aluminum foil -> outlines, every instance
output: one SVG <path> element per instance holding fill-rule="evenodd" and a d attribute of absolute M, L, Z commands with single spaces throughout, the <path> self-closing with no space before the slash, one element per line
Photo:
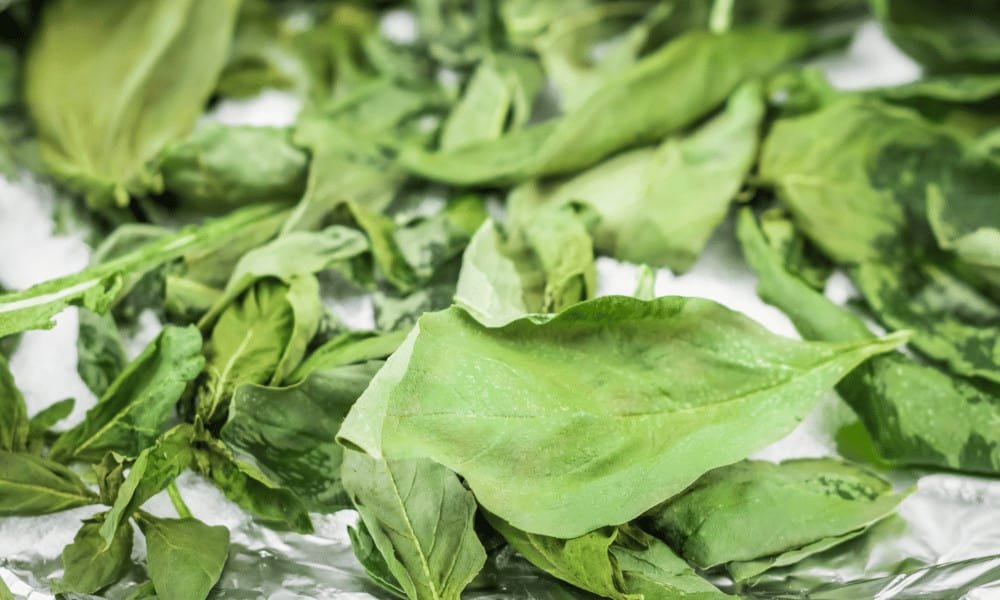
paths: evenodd
<path fill-rule="evenodd" d="M 1000 600 L 1000 480 L 920 471 L 895 471 L 889 474 L 899 489 L 914 489 L 893 516 L 876 525 L 867 534 L 789 567 L 772 570 L 738 592 L 744 598 L 836 600 L 888 599 Z M 186 472 L 177 484 L 195 516 L 209 524 L 229 526 L 233 540 L 230 557 L 213 599 L 363 599 L 388 597 L 370 583 L 351 552 L 347 530 L 357 518 L 353 511 L 314 516 L 316 531 L 309 536 L 276 531 L 256 523 L 198 475 Z M 88 248 L 77 237 L 52 234 L 52 191 L 28 178 L 16 183 L 0 179 L 0 283 L 16 289 L 81 268 L 88 260 Z M 60 552 L 72 539 L 81 521 L 98 509 L 83 508 L 39 518 L 0 518 L 0 576 L 18 599 L 53 599 L 48 583 L 61 574 Z M 79 420 L 95 400 L 75 373 L 76 314 L 67 310 L 52 331 L 26 333 L 11 364 L 32 412 L 70 395 L 78 400 L 72 419 Z M 743 264 L 730 229 L 721 230 L 693 270 L 679 278 L 666 271 L 658 272 L 657 293 L 706 296 L 743 312 L 780 334 L 795 335 L 794 328 L 781 313 L 757 300 L 754 277 Z M 481 600 L 556 600 L 593 597 L 538 572 L 508 549 L 491 556 L 486 567 L 464 597 Z M 887 43 L 876 27 L 865 26 L 847 57 L 822 64 L 834 83 L 846 88 L 897 83 L 916 77 L 918 70 Z M 792 435 L 756 455 L 769 460 L 835 454 L 834 432 L 854 418 L 844 404 L 831 392 Z M 224 104 L 215 117 L 226 122 L 267 124 L 291 122 L 294 107 L 287 97 L 269 93 L 251 105 Z M 598 261 L 600 294 L 631 294 L 638 270 L 633 266 L 604 258 Z M 137 534 L 133 555 L 136 565 L 126 578 L 105 593 L 105 598 L 124 598 L 144 581 L 144 540 Z M 356 328 L 371 327 L 371 305 L 362 298 L 352 298 L 336 307 L 338 316 Z M 852 294 L 845 278 L 834 278 L 827 294 L 842 303 Z M 145 507 L 155 515 L 174 516 L 168 499 L 161 494 Z M 155 334 L 155 319 L 137 334 L 134 351 Z"/>

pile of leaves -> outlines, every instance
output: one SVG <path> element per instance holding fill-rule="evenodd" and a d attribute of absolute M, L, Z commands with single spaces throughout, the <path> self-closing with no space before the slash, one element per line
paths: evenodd
<path fill-rule="evenodd" d="M 412 599 L 457 599 L 465 589 L 511 589 L 493 568 L 498 557 L 517 553 L 537 569 L 576 588 L 611 599 L 722 598 L 771 568 L 787 566 L 862 534 L 904 498 L 877 471 L 910 466 L 996 476 L 1000 469 L 1000 18 L 1000 5 L 987 0 L 733 0 L 697 1 L 415 0 L 411 3 L 154 0 L 0 1 L 0 165 L 11 178 L 24 168 L 64 189 L 60 221 L 94 240 L 93 263 L 81 272 L 0 297 L 0 515 L 30 516 L 101 504 L 65 550 L 56 592 L 100 594 L 130 570 L 135 527 L 146 539 L 148 580 L 132 597 L 205 599 L 226 565 L 230 532 L 194 519 L 173 481 L 185 470 L 197 472 L 264 525 L 309 533 L 313 514 L 353 509 L 361 516 L 350 537 L 358 560 L 385 594 Z M 788 314 L 805 340 L 786 339 L 707 299 L 652 296 L 651 269 L 689 270 L 718 226 L 732 213 L 747 262 L 759 276 L 759 296 Z M 74 400 L 59 401 L 31 417 L 6 363 L 22 331 L 50 327 L 57 312 L 80 306 L 79 374 L 99 399 L 80 424 L 60 428 Z M 872 18 L 924 69 L 924 78 L 904 86 L 847 94 L 832 89 L 807 61 L 842 49 L 860 23 Z M 855 463 L 832 458 L 769 463 L 746 458 L 789 433 L 834 386 L 860 420 L 840 441 Z M 290 127 L 229 126 L 198 121 L 216 103 L 277 88 L 297 98 L 303 109 Z M 648 266 L 633 297 L 595 297 L 595 255 Z M 337 301 L 360 294 L 373 299 L 376 330 L 350 330 L 337 317 Z M 861 296 L 849 309 L 830 303 L 822 289 L 835 268 L 848 275 Z M 141 315 L 153 313 L 163 331 L 131 361 L 124 347 Z M 166 489 L 179 518 L 155 517 L 142 506 Z M 410 13 L 416 21 L 414 36 L 388 36 L 385 23 Z"/>

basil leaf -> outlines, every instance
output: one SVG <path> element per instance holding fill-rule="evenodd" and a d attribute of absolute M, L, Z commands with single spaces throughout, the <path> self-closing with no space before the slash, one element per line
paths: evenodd
<path fill-rule="evenodd" d="M 147 570 L 160 600 L 202 600 L 208 597 L 209 593 L 218 581 L 228 557 L 230 536 L 228 528 L 221 526 L 209 526 L 195 519 L 162 519 L 144 515 L 139 520 L 139 526 L 146 538 L 147 552 Z"/>
<path fill-rule="evenodd" d="M 163 431 L 188 383 L 196 378 L 204 363 L 201 353 L 201 336 L 194 326 L 183 328 L 168 325 L 162 332 L 118 377 L 89 412 L 83 422 L 62 434 L 53 445 L 50 454 L 53 459 L 65 462 L 76 460 L 99 461 L 108 451 L 115 451 L 130 457 L 139 455 L 142 450 L 152 444 Z"/>
<path fill-rule="evenodd" d="M 396 331 L 385 333 L 350 331 L 334 337 L 313 351 L 286 380 L 286 382 L 299 382 L 315 371 L 333 369 L 337 367 L 386 358 L 394 352 L 406 337 L 408 331 Z"/>
<path fill-rule="evenodd" d="M 462 97 L 443 125 L 440 143 L 442 150 L 457 149 L 467 144 L 499 138 L 506 129 L 518 129 L 528 121 L 534 99 L 541 87 L 543 79 L 540 68 L 534 61 L 518 55 L 494 54 L 486 57 L 476 68 L 469 80 Z"/>
<path fill-rule="evenodd" d="M 227 446 L 219 440 L 212 438 L 201 438 L 194 457 L 197 470 L 213 482 L 227 498 L 255 516 L 271 525 L 302 533 L 312 533 L 313 527 L 307 509 L 301 499 L 295 494 L 273 481 L 251 464 L 237 460 Z"/>
<path fill-rule="evenodd" d="M 101 315 L 84 309 L 79 311 L 79 334 L 77 342 L 78 361 L 77 368 L 81 378 L 96 396 L 102 396 L 111 384 L 126 367 L 128 361 L 122 341 L 114 319 L 110 314 Z"/>
<path fill-rule="evenodd" d="M 932 72 L 966 72 L 994 70 L 1000 62 L 1000 12 L 995 4 L 986 0 L 960 0 L 947 7 L 933 0 L 870 0 L 874 13 L 893 42 Z"/>
<path fill-rule="evenodd" d="M 106 312 L 112 303 L 122 293 L 124 279 L 128 276 L 147 271 L 195 250 L 213 248 L 224 245 L 246 227 L 275 215 L 276 209 L 271 206 L 259 206 L 237 211 L 198 227 L 185 228 L 117 258 L 89 267 L 81 272 L 42 283 L 23 291 L 0 295 L 0 337 L 26 330 L 51 328 L 54 324 L 53 317 L 68 306 L 81 306 L 98 313 Z"/>
<path fill-rule="evenodd" d="M 406 593 L 392 573 L 388 565 L 367 528 L 363 520 L 358 522 L 357 526 L 348 529 L 352 550 L 359 563 L 363 566 L 366 574 L 373 582 L 396 598 L 407 598 Z"/>
<path fill-rule="evenodd" d="M 30 428 L 25 401 L 13 378 L 5 358 L 0 355 L 0 451 L 22 451 L 27 448 Z"/>
<path fill-rule="evenodd" d="M 382 461 L 349 450 L 344 456 L 343 475 L 344 485 L 390 571 L 410 600 L 424 599 L 457 600 L 463 590 L 481 569 L 486 559 L 486 553 L 476 535 L 474 525 L 476 502 L 454 474 L 445 468 L 428 460 Z"/>
<path fill-rule="evenodd" d="M 42 447 L 47 439 L 57 435 L 51 431 L 55 424 L 69 417 L 75 405 L 75 401 L 72 397 L 56 402 L 41 410 L 29 419 L 29 450 L 37 454 L 41 454 Z"/>
<path fill-rule="evenodd" d="M 229 418 L 219 435 L 243 462 L 252 464 L 271 479 L 298 495 L 311 511 L 330 512 L 351 507 L 340 481 L 343 448 L 335 442 L 335 436 L 350 408 L 382 365 L 381 361 L 314 370 L 298 384 L 285 388 L 244 385 L 237 388 L 230 407 Z"/>
<path fill-rule="evenodd" d="M 215 325 L 206 348 L 206 369 L 199 385 L 198 402 L 198 413 L 205 423 L 213 423 L 223 418 L 231 397 L 237 386 L 246 383 L 279 383 L 298 365 L 305 353 L 307 345 L 317 330 L 322 312 L 318 283 L 312 275 L 290 277 L 289 285 L 272 278 L 260 280 L 224 311 Z"/>
<path fill-rule="evenodd" d="M 160 437 L 156 444 L 144 450 L 132 464 L 127 476 L 117 487 L 111 510 L 106 513 L 105 518 L 100 527 L 100 533 L 106 544 L 112 544 L 123 524 L 136 513 L 145 502 L 164 489 L 192 464 L 193 459 L 192 444 L 194 433 L 191 425 L 183 424 L 175 427 Z"/>
<path fill-rule="evenodd" d="M 158 190 L 160 184 L 145 166 L 165 144 L 184 135 L 195 124 L 214 87 L 225 60 L 239 6 L 236 0 L 206 3 L 189 0 L 179 2 L 159 0 L 140 3 L 103 3 L 87 7 L 71 0 L 63 0 L 46 6 L 26 63 L 25 96 L 39 134 L 42 155 L 51 173 L 73 189 L 86 195 L 90 207 L 107 212 L 127 207 L 130 196 Z M 165 80 L 172 81 L 169 90 L 160 85 Z"/>
<path fill-rule="evenodd" d="M 798 459 L 775 464 L 763 461 L 744 461 L 708 472 L 682 493 L 651 511 L 646 517 L 651 530 L 662 537 L 686 559 L 701 570 L 728 563 L 752 561 L 808 546 L 826 538 L 836 538 L 840 541 L 849 533 L 860 534 L 866 528 L 891 513 L 905 495 L 893 493 L 890 483 L 859 467 L 833 459 Z M 741 575 L 747 576 L 766 570 L 770 565 L 765 562 L 750 569 L 743 564 L 730 571 L 743 569 Z"/>
<path fill-rule="evenodd" d="M 744 80 L 766 74 L 805 50 L 806 38 L 799 34 L 746 29 L 717 35 L 699 32 L 687 33 L 608 81 L 573 112 L 552 121 L 515 131 L 495 140 L 471 144 L 449 151 L 431 153 L 407 146 L 399 157 L 401 166 L 413 173 L 434 180 L 460 185 L 516 183 L 537 177 L 571 172 L 590 165 L 619 150 L 660 140 L 665 135 L 682 129 L 717 106 Z M 609 120 L 605 115 L 624 105 L 631 109 Z M 714 76 L 706 83 L 703 66 L 711 64 Z M 675 94 L 677 89 L 699 89 L 697 94 Z"/>
<path fill-rule="evenodd" d="M 1000 386 L 978 379 L 959 377 L 937 366 L 922 364 L 900 353 L 892 353 L 873 358 L 850 373 L 837 387 L 838 392 L 857 414 L 875 443 L 879 455 L 894 464 L 946 468 L 989 474 L 1000 471 L 1000 435 L 992 425 L 1000 415 Z M 801 334 L 808 339 L 834 341 L 871 338 L 872 334 L 859 319 L 846 310 L 833 304 L 821 294 L 787 272 L 777 255 L 769 249 L 749 210 L 739 216 L 737 231 L 747 261 L 758 275 L 758 293 L 764 301 L 777 307 L 787 314 Z"/>
<path fill-rule="evenodd" d="M 42 515 L 97 503 L 98 499 L 73 471 L 58 463 L 30 454 L 9 452 L 0 450 L 0 516 L 31 516 Z"/>
<path fill-rule="evenodd" d="M 62 578 L 54 584 L 54 590 L 61 593 L 72 592 L 83 594 L 95 594 L 120 580 L 132 564 L 131 557 L 133 542 L 133 530 L 131 525 L 118 528 L 108 547 L 99 532 L 102 519 L 100 514 L 86 521 L 76 535 L 73 542 L 63 550 L 62 561 L 64 572 Z"/>
<path fill-rule="evenodd" d="M 869 94 L 891 103 L 906 106 L 918 111 L 925 118 L 951 128 L 955 131 L 976 136 L 984 133 L 1000 124 L 1000 111 L 997 106 L 997 100 L 1000 96 L 1000 77 L 993 74 L 959 74 L 934 76 L 903 85 L 872 90 Z"/>
<path fill-rule="evenodd" d="M 308 159 L 305 153 L 291 144 L 291 131 L 283 128 L 240 126 L 228 126 L 213 124 L 197 129 L 184 140 L 168 146 L 158 160 L 166 191 L 179 200 L 181 207 L 214 213 L 258 202 L 296 201 L 300 198 L 305 187 Z"/>
<path fill-rule="evenodd" d="M 505 239 L 497 230 L 492 221 L 485 222 L 470 242 L 464 255 L 455 295 L 455 302 L 473 314 L 480 322 L 491 325 L 502 325 L 526 314 L 558 311 L 593 295 L 597 287 L 592 242 L 585 225 L 571 206 L 538 205 L 534 186 L 523 186 L 512 193 L 510 223 Z"/>
<path fill-rule="evenodd" d="M 460 308 L 425 315 L 348 414 L 337 439 L 374 457 L 399 458 L 427 457 L 459 472 L 486 509 L 526 532 L 571 538 L 606 525 L 626 522 L 682 490 L 709 469 L 738 460 L 784 436 L 808 413 L 818 396 L 866 358 L 893 349 L 903 337 L 838 344 L 800 342 L 775 336 L 745 317 L 704 299 L 666 297 L 647 302 L 625 297 L 605 297 L 576 305 L 551 318 L 524 318 L 497 329 L 481 325 Z M 514 482 L 508 473 L 520 473 Z"/>
<path fill-rule="evenodd" d="M 686 271 L 692 265 L 713 232 L 724 218 L 731 200 L 735 197 L 756 156 L 758 133 L 765 109 L 760 84 L 751 83 L 741 86 L 731 97 L 724 111 L 686 137 L 669 138 L 657 148 L 643 148 L 620 154 L 567 180 L 542 188 L 543 201 L 556 204 L 582 202 L 595 210 L 599 217 L 594 232 L 595 247 L 621 260 L 648 264 L 655 267 L 668 266 L 676 272 Z"/>
<path fill-rule="evenodd" d="M 852 271 L 852 279 L 879 320 L 893 329 L 910 329 L 913 333 L 911 343 L 922 352 L 945 363 L 958 374 L 982 378 L 1000 383 L 1000 306 L 950 272 L 931 262 L 911 263 L 887 263 L 865 262 Z"/>
<path fill-rule="evenodd" d="M 202 327 L 207 327 L 242 294 L 259 281 L 266 278 L 278 279 L 291 286 L 293 279 L 322 271 L 341 261 L 354 257 L 368 249 L 368 245 L 361 234 L 345 227 L 333 226 L 319 232 L 291 232 L 281 236 L 267 244 L 249 251 L 240 258 L 230 276 L 223 295 L 214 302 L 210 311 L 201 321 Z"/>
<path fill-rule="evenodd" d="M 705 600 L 732 597 L 723 593 L 698 575 L 664 543 L 632 526 L 617 528 L 603 528 L 572 539 L 560 539 L 519 531 L 494 516 L 488 520 L 503 536 L 509 544 L 530 562 L 552 576 L 600 596 L 617 600 L 687 598 Z"/>

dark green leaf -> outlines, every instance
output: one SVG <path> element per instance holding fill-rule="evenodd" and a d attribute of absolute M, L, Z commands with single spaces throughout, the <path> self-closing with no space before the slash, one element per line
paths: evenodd
<path fill-rule="evenodd" d="M 108 546 L 99 531 L 102 519 L 100 514 L 86 521 L 76 535 L 73 543 L 66 547 L 62 554 L 63 576 L 54 586 L 56 592 L 74 592 L 82 594 L 95 594 L 121 579 L 131 565 L 131 555 L 133 543 L 133 530 L 130 524 L 119 528 Z"/>
<path fill-rule="evenodd" d="M 72 460 L 99 461 L 108 451 L 115 451 L 130 457 L 138 456 L 142 450 L 152 444 L 163 431 L 188 383 L 196 378 L 204 363 L 201 353 L 202 341 L 197 328 L 190 326 L 186 328 L 168 326 L 121 374 L 111 385 L 82 423 L 62 434 L 53 446 L 50 454 L 53 459 L 65 462 Z"/>
<path fill-rule="evenodd" d="M 75 473 L 59 463 L 26 453 L 16 453 L 0 450 L 0 516 L 31 516 L 47 514 L 97 503 L 98 498 L 80 479 Z"/>
<path fill-rule="evenodd" d="M 559 537 L 574 537 L 603 526 L 626 522 L 685 488 L 707 470 L 738 460 L 785 435 L 810 409 L 818 396 L 866 358 L 893 349 L 902 337 L 838 344 L 800 342 L 775 336 L 748 319 L 708 300 L 668 296 L 647 302 L 625 297 L 606 297 L 578 304 L 551 318 L 524 318 L 498 328 L 485 327 L 459 308 L 425 315 L 350 411 L 338 439 L 377 458 L 427 457 L 459 472 L 484 507 L 521 530 Z"/>
<path fill-rule="evenodd" d="M 834 459 L 798 459 L 775 464 L 763 461 L 745 461 L 710 471 L 682 493 L 649 512 L 647 519 L 652 531 L 662 537 L 686 559 L 701 570 L 725 564 L 735 579 L 744 579 L 776 566 L 786 565 L 861 533 L 869 526 L 891 513 L 905 495 L 894 494 L 890 483 L 863 469 Z"/>
<path fill-rule="evenodd" d="M 406 594 L 391 571 L 388 565 L 363 521 L 359 521 L 356 527 L 349 527 L 348 532 L 351 541 L 352 551 L 365 570 L 365 572 L 372 581 L 395 597 L 406 599 Z"/>
<path fill-rule="evenodd" d="M 340 481 L 343 448 L 335 442 L 335 437 L 349 409 L 364 390 L 381 365 L 380 360 L 367 363 L 315 369 L 298 384 L 282 388 L 247 384 L 237 388 L 231 404 L 228 421 L 221 431 L 221 438 L 243 462 L 254 465 L 271 479 L 298 495 L 311 511 L 330 512 L 351 507 Z"/>
<path fill-rule="evenodd" d="M 209 526 L 195 519 L 160 519 L 145 514 L 139 521 L 140 528 L 145 536 L 147 548 L 147 570 L 160 600 L 205 600 L 216 583 L 228 558 L 229 548 L 229 530 L 222 526 Z"/>
<path fill-rule="evenodd" d="M 474 523 L 477 502 L 451 471 L 428 460 L 382 461 L 349 450 L 344 457 L 343 475 L 344 485 L 390 571 L 410 600 L 458 600 L 462 591 L 485 564 L 486 554 L 475 532 Z"/>
<path fill-rule="evenodd" d="M 273 481 L 252 465 L 237 460 L 223 442 L 212 438 L 201 440 L 194 457 L 197 470 L 213 481 L 228 499 L 236 503 L 256 517 L 272 525 L 302 533 L 309 533 L 313 531 L 312 523 L 304 503 L 292 492 Z"/>
<path fill-rule="evenodd" d="M 125 368 L 128 362 L 120 335 L 114 320 L 110 314 L 102 315 L 83 309 L 79 311 L 79 334 L 77 342 L 78 361 L 77 369 L 83 382 L 98 396 L 102 396 L 111 384 Z"/>
<path fill-rule="evenodd" d="M 305 153 L 291 144 L 291 132 L 287 129 L 263 127 L 211 125 L 198 129 L 183 141 L 166 148 L 158 161 L 166 191 L 178 199 L 182 207 L 215 213 L 258 202 L 293 202 L 299 199 L 305 187 L 308 160 Z"/>

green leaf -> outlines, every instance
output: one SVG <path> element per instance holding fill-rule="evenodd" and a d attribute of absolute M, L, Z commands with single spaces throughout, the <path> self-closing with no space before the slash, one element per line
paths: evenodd
<path fill-rule="evenodd" d="M 52 404 L 41 410 L 29 419 L 29 449 L 40 454 L 42 445 L 48 436 L 56 435 L 50 430 L 59 422 L 69 417 L 75 405 L 75 399 L 67 398 Z"/>
<path fill-rule="evenodd" d="M 959 74 L 933 76 L 900 86 L 875 89 L 868 93 L 891 103 L 909 107 L 920 112 L 922 116 L 932 121 L 944 124 L 956 131 L 974 135 L 978 135 L 1000 125 L 1000 111 L 997 106 L 997 100 L 1000 96 L 1000 76 L 993 74 Z"/>
<path fill-rule="evenodd" d="M 405 148 L 400 157 L 400 164 L 412 173 L 431 179 L 459 185 L 516 183 L 537 177 L 572 172 L 588 166 L 617 151 L 658 141 L 668 134 L 681 130 L 716 107 L 743 81 L 768 73 L 806 49 L 806 37 L 800 34 L 753 30 L 727 32 L 720 35 L 696 32 L 686 34 L 607 81 L 575 110 L 557 119 L 510 133 L 495 140 L 471 144 L 449 151 L 431 153 L 412 147 Z M 678 89 L 697 89 L 698 93 L 677 94 Z M 714 75 L 706 81 L 704 72 L 710 67 Z M 629 111 L 620 112 L 620 106 L 629 106 Z"/>
<path fill-rule="evenodd" d="M 264 245 L 246 252 L 239 260 L 229 277 L 224 293 L 213 304 L 210 311 L 200 322 L 203 328 L 208 326 L 241 295 L 262 279 L 269 278 L 277 279 L 290 286 L 295 278 L 311 275 L 328 268 L 339 262 L 347 260 L 367 250 L 368 244 L 359 232 L 340 226 L 333 226 L 319 232 L 289 232 Z"/>
<path fill-rule="evenodd" d="M 995 3 L 988 0 L 958 0 L 946 5 L 934 0 L 870 0 L 874 13 L 893 42 L 932 72 L 957 72 L 994 71 L 1000 63 L 1000 11 Z"/>
<path fill-rule="evenodd" d="M 73 471 L 58 463 L 31 454 L 0 451 L 0 516 L 31 516 L 42 515 L 97 503 L 98 499 Z"/>
<path fill-rule="evenodd" d="M 360 521 L 356 527 L 349 527 L 348 532 L 351 542 L 352 551 L 365 570 L 366 575 L 377 585 L 397 598 L 405 599 L 407 595 L 391 571 L 385 559 L 382 555 L 370 533 L 365 525 L 364 521 Z"/>
<path fill-rule="evenodd" d="M 253 464 L 271 479 L 298 495 L 311 511 L 332 512 L 351 507 L 340 481 L 343 448 L 335 442 L 335 437 L 348 411 L 381 366 L 380 360 L 366 363 L 316 369 L 294 386 L 280 388 L 247 384 L 237 388 L 230 407 L 229 417 L 219 436 L 243 462 Z"/>
<path fill-rule="evenodd" d="M 480 141 L 492 140 L 501 136 L 507 128 L 516 129 L 525 124 L 530 116 L 533 102 L 542 84 L 542 73 L 537 63 L 525 57 L 511 54 L 495 54 L 488 56 L 480 63 L 470 78 L 462 97 L 443 125 L 440 143 L 442 150 L 449 150 Z"/>
<path fill-rule="evenodd" d="M 144 514 L 138 523 L 146 539 L 147 549 L 147 570 L 155 588 L 157 597 L 163 600 L 204 600 L 217 582 L 228 558 L 230 537 L 228 528 L 221 526 L 209 526 L 195 519 L 160 519 Z"/>
<path fill-rule="evenodd" d="M 25 76 L 25 98 L 38 130 L 43 158 L 52 174 L 76 191 L 85 194 L 91 208 L 108 212 L 127 207 L 130 196 L 159 190 L 160 183 L 145 166 L 168 143 L 186 134 L 201 114 L 224 64 L 240 2 L 235 0 L 205 3 L 192 0 L 157 0 L 139 3 L 117 1 L 85 6 L 71 0 L 63 0 L 46 6 L 28 55 Z"/>
<path fill-rule="evenodd" d="M 652 531 L 663 538 L 687 560 L 700 569 L 708 569 L 719 565 L 755 561 L 812 546 L 813 552 L 826 548 L 815 543 L 831 537 L 843 542 L 847 533 L 855 535 L 892 512 L 905 495 L 893 493 L 890 483 L 859 467 L 838 460 L 822 458 L 790 460 L 778 464 L 761 461 L 745 461 L 710 471 L 682 493 L 651 511 L 646 518 Z M 756 574 L 783 560 L 779 558 L 753 565 L 742 564 L 730 569 L 744 577 Z"/>
<path fill-rule="evenodd" d="M 456 600 L 486 562 L 486 554 L 475 532 L 474 523 L 476 501 L 451 471 L 428 460 L 386 461 L 374 459 L 360 453 L 349 451 L 344 456 L 343 475 L 344 485 L 389 569 L 410 600 Z"/>
<path fill-rule="evenodd" d="M 159 158 L 158 165 L 163 177 L 165 190 L 179 201 L 181 207 L 215 213 L 259 202 L 294 202 L 300 198 L 305 188 L 308 160 L 307 155 L 291 143 L 291 130 L 282 128 L 242 126 L 209 125 L 197 129 L 183 141 L 168 146 Z"/>
<path fill-rule="evenodd" d="M 223 312 L 212 330 L 206 349 L 205 373 L 199 382 L 198 413 L 205 423 L 212 424 L 224 418 L 230 400 L 236 388 L 245 383 L 278 384 L 299 364 L 318 327 L 322 312 L 318 283 L 313 275 L 291 276 L 289 285 L 273 278 L 261 279 Z"/>
<path fill-rule="evenodd" d="M 272 206 L 259 206 L 237 211 L 198 227 L 187 227 L 117 258 L 90 267 L 78 273 L 45 282 L 23 291 L 0 295 L 0 337 L 31 329 L 46 329 L 54 326 L 53 317 L 69 306 L 81 306 L 98 313 L 104 313 L 123 291 L 123 282 L 126 277 L 147 271 L 195 250 L 215 249 L 227 243 L 246 228 L 275 215 L 277 209 Z"/>
<path fill-rule="evenodd" d="M 131 525 L 118 528 L 108 547 L 99 532 L 102 515 L 86 520 L 76 535 L 73 542 L 65 548 L 62 554 L 63 576 L 53 587 L 58 593 L 73 592 L 81 594 L 95 594 L 120 580 L 132 564 L 131 557 L 133 542 L 133 530 Z"/>
<path fill-rule="evenodd" d="M 502 325 L 526 314 L 555 312 L 592 296 L 597 288 L 592 242 L 585 225 L 572 206 L 539 205 L 535 186 L 527 185 L 515 190 L 510 199 L 510 222 L 506 237 L 502 236 L 491 220 L 486 221 L 476 233 L 465 252 L 455 294 L 455 303 L 467 310 L 483 323 L 491 325 Z"/>
<path fill-rule="evenodd" d="M 567 180 L 544 187 L 540 193 L 544 202 L 558 204 L 581 202 L 594 209 L 599 218 L 594 231 L 595 247 L 619 259 L 659 267 L 668 266 L 677 273 L 689 269 L 726 213 L 756 157 L 758 133 L 764 113 L 764 102 L 760 85 L 754 82 L 743 85 L 735 91 L 723 112 L 687 136 L 668 139 L 656 148 L 643 148 L 620 154 Z"/>
<path fill-rule="evenodd" d="M 603 526 L 624 523 L 682 490 L 708 470 L 741 459 L 785 435 L 810 411 L 817 397 L 865 359 L 896 347 L 902 336 L 840 344 L 800 342 L 773 335 L 745 317 L 705 299 L 666 297 L 647 302 L 625 297 L 605 297 L 576 305 L 551 318 L 524 318 L 499 328 L 484 327 L 458 307 L 425 315 L 354 406 L 338 435 L 341 442 L 378 458 L 429 458 L 455 470 L 465 479 L 484 508 L 525 531 L 569 539 Z"/>
<path fill-rule="evenodd" d="M 409 331 L 395 331 L 384 333 L 357 331 L 349 331 L 334 337 L 313 351 L 286 380 L 287 384 L 301 381 L 315 371 L 332 369 L 337 367 L 386 358 L 394 352 L 406 337 Z"/>
<path fill-rule="evenodd" d="M 664 543 L 633 527 L 604 528 L 570 539 L 560 539 L 520 531 L 498 518 L 493 517 L 488 520 L 512 547 L 535 566 L 555 577 L 582 589 L 606 598 L 617 600 L 692 599 L 704 600 L 730 597 L 700 577 Z"/>
<path fill-rule="evenodd" d="M 77 343 L 78 360 L 77 369 L 82 379 L 95 395 L 102 396 L 112 383 L 125 368 L 128 361 L 119 331 L 113 317 L 109 314 L 101 315 L 84 309 L 79 311 L 79 333 Z"/>
<path fill-rule="evenodd" d="M 142 450 L 151 445 L 163 431 L 187 385 L 197 377 L 204 363 L 201 353 L 202 341 L 197 328 L 190 326 L 183 328 L 168 325 L 162 332 L 115 380 L 80 424 L 62 434 L 52 447 L 50 455 L 53 459 L 65 462 L 80 460 L 98 461 L 110 450 L 131 457 L 138 456 Z"/>
<path fill-rule="evenodd" d="M 273 481 L 253 465 L 238 460 L 222 441 L 213 438 L 201 439 L 194 457 L 197 470 L 215 483 L 225 496 L 259 519 L 271 525 L 302 533 L 310 533 L 314 530 L 306 506 L 297 495 Z"/>
<path fill-rule="evenodd" d="M 112 544 L 123 524 L 136 513 L 145 502 L 164 489 L 192 464 L 193 459 L 192 442 L 194 434 L 191 425 L 183 424 L 175 427 L 167 432 L 152 446 L 144 450 L 132 464 L 127 476 L 117 487 L 111 510 L 106 513 L 105 518 L 100 527 L 100 533 L 106 544 Z"/>
<path fill-rule="evenodd" d="M 30 423 L 27 414 L 27 407 L 20 391 L 17 387 L 4 356 L 0 356 L 0 451 L 10 451 L 17 452 L 26 450 L 28 443 Z"/>
<path fill-rule="evenodd" d="M 875 357 L 850 373 L 837 387 L 838 392 L 857 414 L 872 437 L 880 455 L 896 465 L 930 466 L 984 473 L 996 473 L 1000 468 L 1000 435 L 992 425 L 1000 416 L 1000 386 L 976 379 L 959 377 L 937 366 L 922 364 L 898 352 Z M 777 307 L 787 314 L 801 334 L 808 339 L 828 341 L 847 341 L 874 337 L 860 319 L 829 301 L 822 294 L 788 272 L 779 257 L 768 247 L 749 210 L 739 216 L 737 231 L 747 261 L 758 276 L 758 293 L 764 301 Z"/>

